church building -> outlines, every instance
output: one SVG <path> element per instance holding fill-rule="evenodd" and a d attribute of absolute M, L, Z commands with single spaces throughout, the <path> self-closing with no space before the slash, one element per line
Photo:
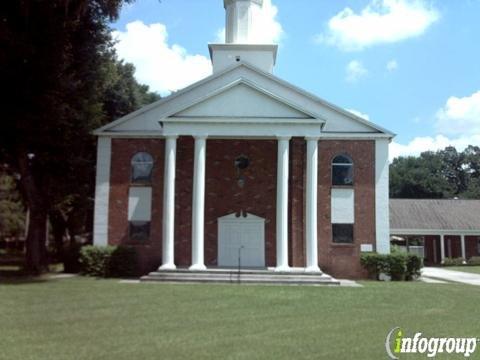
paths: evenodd
<path fill-rule="evenodd" d="M 390 252 L 388 173 L 388 146 L 393 136 L 391 132 L 299 88 L 273 75 L 278 47 L 274 44 L 256 44 L 253 40 L 258 16 L 263 0 L 224 0 L 226 15 L 226 42 L 208 45 L 214 71 L 212 75 L 96 130 L 98 138 L 94 231 L 94 245 L 127 245 L 136 248 L 142 272 L 182 270 L 196 272 L 214 269 L 244 268 L 280 272 L 324 273 L 341 278 L 360 278 L 365 276 L 359 261 L 361 252 Z"/>

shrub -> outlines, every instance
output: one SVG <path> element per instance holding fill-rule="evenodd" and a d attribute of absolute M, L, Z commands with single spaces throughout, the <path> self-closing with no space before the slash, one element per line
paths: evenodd
<path fill-rule="evenodd" d="M 406 280 L 410 281 L 416 279 L 421 273 L 420 271 L 423 266 L 423 260 L 420 256 L 413 254 L 408 254 L 407 256 L 406 271 Z"/>
<path fill-rule="evenodd" d="M 86 246 L 81 249 L 79 262 L 81 266 L 81 270 L 83 274 L 91 276 L 106 277 L 119 277 L 136 275 L 137 269 L 137 260 L 135 248 L 122 246 Z"/>
<path fill-rule="evenodd" d="M 467 262 L 468 265 L 473 266 L 480 266 L 480 256 L 473 256 L 475 257 L 471 257 Z"/>
<path fill-rule="evenodd" d="M 361 265 L 369 272 L 369 277 L 378 280 L 381 273 L 383 273 L 391 277 L 392 280 L 411 280 L 418 276 L 423 265 L 422 259 L 418 256 L 414 254 L 409 254 L 400 252 L 396 252 L 391 254 L 363 253 L 360 259 Z"/>
<path fill-rule="evenodd" d="M 443 266 L 460 266 L 464 265 L 463 263 L 464 259 L 460 257 L 461 258 L 448 258 L 448 257 L 444 259 Z"/>
<path fill-rule="evenodd" d="M 395 253 L 387 255 L 388 268 L 386 272 L 392 278 L 390 279 L 398 281 L 401 280 L 405 280 L 407 267 L 406 265 L 407 261 L 407 254 Z"/>

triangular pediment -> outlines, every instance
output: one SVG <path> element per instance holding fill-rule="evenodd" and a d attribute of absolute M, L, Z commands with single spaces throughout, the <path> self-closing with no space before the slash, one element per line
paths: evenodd
<path fill-rule="evenodd" d="M 95 135 L 112 135 L 119 134 L 134 135 L 161 135 L 165 130 L 163 124 L 178 122 L 185 123 L 192 120 L 219 122 L 228 125 L 230 118 L 233 122 L 270 123 L 288 122 L 292 126 L 308 123 L 322 125 L 322 134 L 335 136 L 345 134 L 356 137 L 365 135 L 392 137 L 392 133 L 374 124 L 286 82 L 247 63 L 242 62 L 222 72 L 215 74 L 169 96 L 121 118 L 96 130 Z"/>
<path fill-rule="evenodd" d="M 205 118 L 268 118 L 291 119 L 295 118 L 300 119 L 311 119 L 312 116 L 298 109 L 279 98 L 245 82 L 240 81 L 223 89 L 191 106 L 170 116 L 171 118 L 180 117 L 186 117 L 190 118 L 194 117 Z"/>

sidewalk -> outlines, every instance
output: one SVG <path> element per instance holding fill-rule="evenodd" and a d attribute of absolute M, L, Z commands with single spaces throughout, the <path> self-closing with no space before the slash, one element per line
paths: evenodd
<path fill-rule="evenodd" d="M 431 278 L 439 280 L 449 281 L 452 282 L 456 282 L 473 285 L 480 286 L 480 275 L 471 273 L 449 270 L 444 268 L 430 267 L 426 267 L 422 269 L 422 276 L 426 278 Z"/>

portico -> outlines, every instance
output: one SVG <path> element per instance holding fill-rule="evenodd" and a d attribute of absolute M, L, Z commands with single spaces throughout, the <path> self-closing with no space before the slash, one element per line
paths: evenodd
<path fill-rule="evenodd" d="M 206 157 L 209 139 L 220 139 L 231 140 L 244 138 L 262 140 L 273 140 L 277 142 L 276 207 L 276 262 L 275 271 L 290 272 L 288 242 L 288 219 L 289 205 L 288 201 L 289 185 L 289 144 L 292 137 L 285 134 L 292 134 L 305 139 L 308 154 L 306 159 L 307 167 L 306 185 L 307 193 L 307 200 L 305 230 L 306 238 L 306 257 L 305 272 L 321 272 L 318 263 L 317 214 L 318 145 L 324 121 L 306 114 L 296 119 L 270 118 L 229 117 L 224 119 L 196 117 L 192 119 L 170 117 L 160 120 L 164 127 L 165 149 L 165 160 L 164 207 L 163 230 L 164 238 L 161 270 L 171 270 L 176 268 L 174 261 L 174 236 L 173 232 L 175 200 L 175 191 L 176 143 L 178 136 L 190 136 L 194 138 L 194 149 L 192 203 L 191 264 L 188 269 L 196 271 L 207 269 L 204 258 L 205 230 L 204 226 Z M 229 131 L 224 133 L 220 131 L 224 126 Z"/>

